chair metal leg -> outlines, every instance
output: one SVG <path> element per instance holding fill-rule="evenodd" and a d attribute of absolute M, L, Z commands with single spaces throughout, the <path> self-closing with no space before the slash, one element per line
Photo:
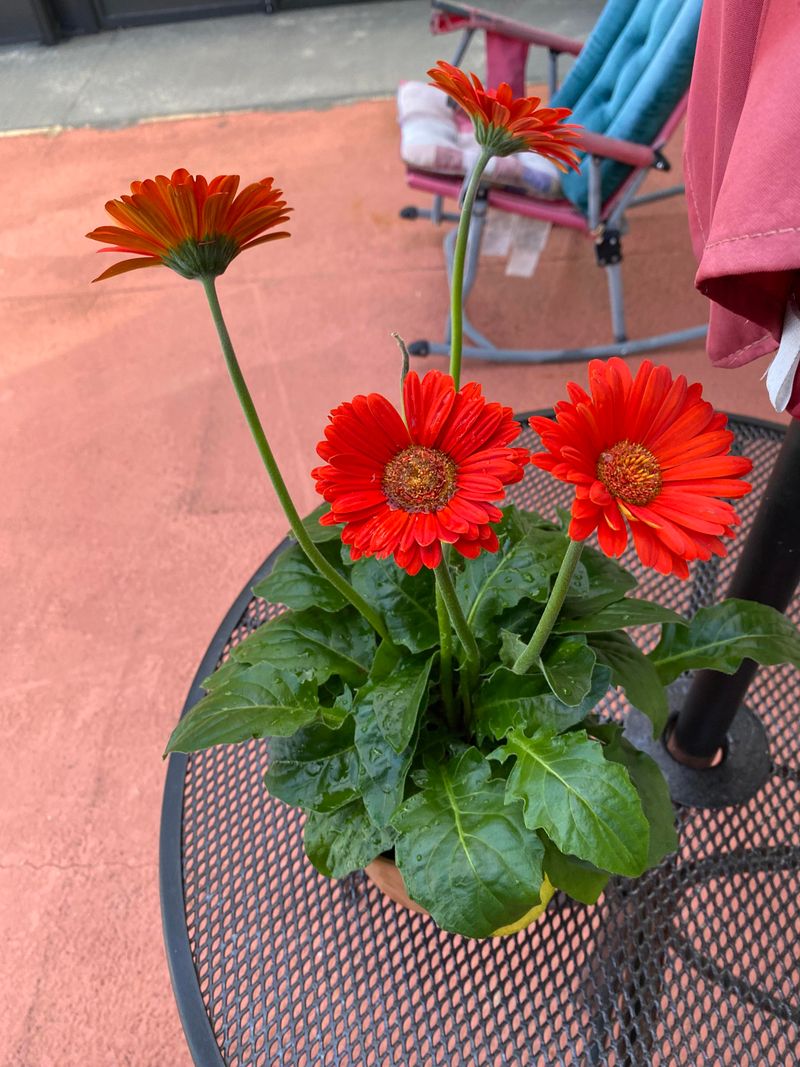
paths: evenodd
<path fill-rule="evenodd" d="M 624 300 L 621 261 L 604 266 L 608 284 L 613 339 L 620 344 L 627 341 L 624 312 Z"/>
<path fill-rule="evenodd" d="M 505 349 L 492 346 L 479 347 L 465 346 L 462 353 L 463 358 L 505 363 L 549 363 L 586 361 L 596 358 L 623 357 L 640 354 L 703 339 L 707 332 L 707 325 L 623 342 L 612 342 L 608 344 L 578 348 L 542 349 Z M 418 340 L 408 346 L 409 353 L 415 356 L 446 355 L 450 352 L 447 344 L 432 343 L 426 340 Z"/>
<path fill-rule="evenodd" d="M 407 205 L 400 210 L 399 214 L 404 220 L 413 221 L 421 218 L 430 219 L 435 225 L 439 225 L 443 222 L 458 222 L 459 214 L 443 210 L 444 197 L 440 195 L 435 195 L 430 209 L 419 208 L 415 205 Z"/>

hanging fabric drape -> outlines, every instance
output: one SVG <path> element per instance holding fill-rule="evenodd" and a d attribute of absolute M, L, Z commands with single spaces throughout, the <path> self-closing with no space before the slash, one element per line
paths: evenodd
<path fill-rule="evenodd" d="M 686 131 L 685 172 L 690 228 L 699 265 L 695 286 L 711 300 L 707 350 L 712 363 L 732 368 L 775 352 L 781 340 L 789 302 L 796 289 L 800 267 L 800 96 L 796 87 L 800 45 L 800 6 L 796 0 L 705 0 L 689 101 Z M 787 410 L 800 418 L 800 379 L 788 358 L 782 361 L 788 375 L 785 392 L 791 392 Z"/>

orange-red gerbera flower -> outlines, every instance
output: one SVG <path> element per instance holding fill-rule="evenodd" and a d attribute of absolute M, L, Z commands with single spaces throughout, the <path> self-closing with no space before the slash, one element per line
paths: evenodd
<path fill-rule="evenodd" d="M 721 498 L 741 498 L 751 487 L 738 477 L 752 470 L 749 459 L 729 455 L 733 434 L 725 428 L 727 418 L 702 399 L 701 384 L 688 385 L 684 375 L 673 380 L 669 368 L 644 361 L 634 378 L 625 362 L 614 357 L 607 362 L 593 361 L 589 364 L 590 395 L 573 383 L 567 385 L 571 402 L 560 402 L 555 406 L 556 421 L 536 416 L 530 420 L 547 451 L 533 455 L 532 462 L 561 480 L 577 485 L 569 533 L 574 540 L 583 540 L 597 528 L 600 546 L 608 556 L 620 556 L 627 544 L 627 521 L 640 561 L 661 573 L 688 577 L 687 561 L 726 555 L 722 541 L 740 521 L 730 504 Z"/>
<path fill-rule="evenodd" d="M 324 525 L 346 524 L 341 536 L 355 560 L 366 554 L 386 558 L 392 555 L 399 566 L 416 575 L 422 566 L 436 567 L 442 559 L 441 542 L 451 543 L 464 557 L 475 558 L 482 549 L 493 552 L 498 549 L 498 538 L 489 524 L 503 517 L 493 502 L 504 497 L 504 486 L 521 480 L 530 455 L 527 449 L 507 447 L 521 431 L 510 410 L 497 403 L 487 403 L 478 384 L 469 382 L 456 393 L 451 376 L 430 370 L 421 381 L 415 372 L 408 373 L 404 386 L 405 421 L 387 399 L 380 394 L 360 395 L 334 409 L 317 452 L 327 464 L 312 471 L 318 492 L 331 504 L 331 511 L 321 520 Z"/>
<path fill-rule="evenodd" d="M 478 143 L 491 149 L 493 155 L 506 156 L 521 151 L 534 151 L 550 159 L 564 172 L 569 166 L 577 170 L 579 165 L 574 146 L 579 146 L 579 127 L 563 124 L 563 120 L 572 113 L 570 109 L 540 107 L 541 99 L 537 97 L 515 97 L 508 83 L 501 83 L 497 90 L 485 89 L 475 74 L 468 74 L 440 59 L 436 66 L 427 72 L 434 85 L 441 89 L 465 110 L 472 120 Z"/>
<path fill-rule="evenodd" d="M 279 189 L 273 188 L 273 178 L 266 178 L 247 186 L 236 196 L 240 178 L 235 175 L 221 175 L 208 182 L 201 174 L 194 178 L 186 169 L 178 169 L 168 178 L 164 175 L 131 184 L 131 194 L 105 204 L 106 211 L 121 225 L 99 227 L 85 236 L 111 245 L 98 251 L 131 253 L 138 257 L 117 262 L 93 281 L 99 281 L 135 269 L 165 265 L 188 279 L 220 275 L 240 252 L 255 245 L 290 236 L 286 231 L 261 235 L 287 220 L 289 211 Z"/>

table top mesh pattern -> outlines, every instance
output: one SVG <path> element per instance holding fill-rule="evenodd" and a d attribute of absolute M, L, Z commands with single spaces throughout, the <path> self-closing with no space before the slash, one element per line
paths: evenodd
<path fill-rule="evenodd" d="M 231 1067 L 437 1065 L 486 1065 L 685 1064 L 782 1065 L 800 1063 L 800 750 L 797 677 L 792 668 L 761 668 L 747 700 L 763 719 L 770 738 L 774 772 L 758 794 L 743 806 L 714 811 L 680 809 L 680 852 L 640 880 L 613 879 L 597 906 L 586 907 L 557 894 L 541 923 L 510 938 L 476 942 L 438 930 L 431 920 L 405 911 L 381 895 L 360 872 L 336 883 L 319 876 L 303 855 L 301 814 L 266 795 L 262 780 L 269 756 L 267 742 L 223 747 L 189 757 L 184 785 L 182 842 L 185 919 L 200 992 L 225 1064 Z M 631 553 L 622 561 L 641 578 L 641 591 L 688 613 L 722 596 L 737 558 L 736 548 L 726 560 L 698 565 L 688 583 L 643 571 Z M 754 459 L 753 493 L 738 505 L 747 531 L 781 440 L 781 432 L 767 425 L 735 420 L 736 447 Z M 511 494 L 513 502 L 549 515 L 570 499 L 570 489 L 533 468 Z M 270 615 L 271 608 L 254 598 L 228 637 L 227 650 Z M 628 711 L 621 695 L 612 692 L 602 704 L 602 714 L 616 719 Z M 800 602 L 791 609 L 800 622 Z"/>

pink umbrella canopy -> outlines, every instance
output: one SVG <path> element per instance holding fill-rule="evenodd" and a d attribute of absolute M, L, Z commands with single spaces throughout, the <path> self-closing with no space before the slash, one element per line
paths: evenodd
<path fill-rule="evenodd" d="M 712 363 L 733 368 L 782 349 L 770 376 L 770 394 L 783 393 L 784 399 L 776 405 L 800 419 L 800 380 L 796 358 L 800 349 L 800 316 L 786 311 L 795 294 L 800 266 L 800 99 L 798 95 L 798 42 L 800 38 L 800 8 L 796 0 L 705 0 L 688 106 L 684 165 L 691 236 L 699 265 L 695 285 L 711 301 L 707 350 Z"/>

